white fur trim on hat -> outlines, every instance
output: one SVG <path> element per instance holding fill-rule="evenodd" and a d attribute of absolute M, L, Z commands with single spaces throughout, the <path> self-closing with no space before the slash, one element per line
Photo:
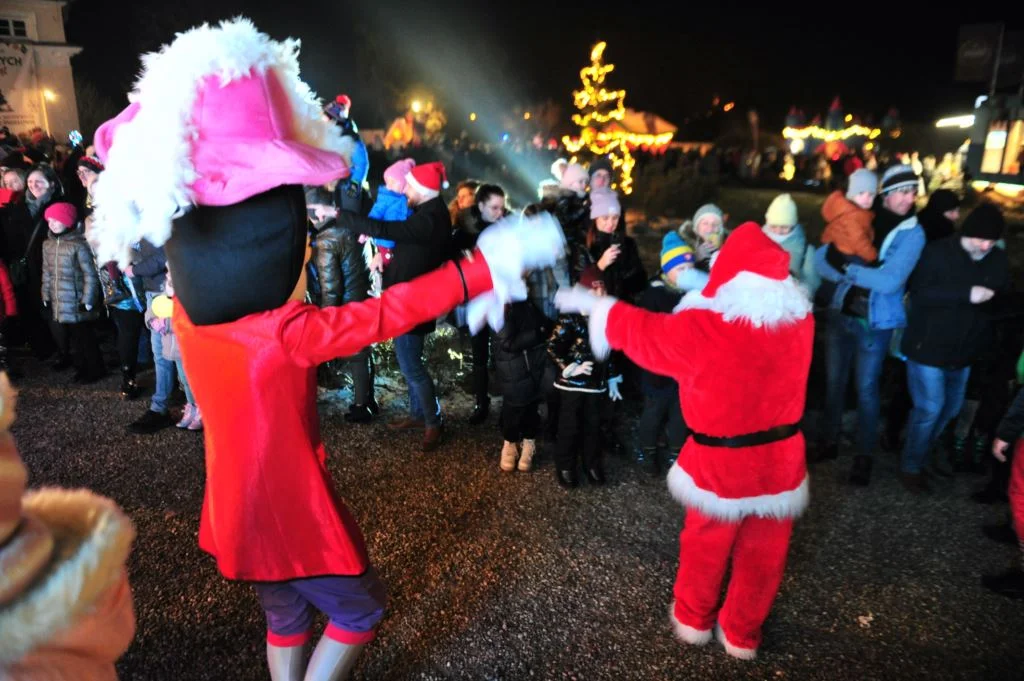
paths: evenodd
<path fill-rule="evenodd" d="M 344 153 L 344 143 L 339 127 L 323 119 L 321 103 L 299 75 L 299 40 L 289 39 L 279 42 L 258 31 L 249 19 L 239 17 L 212 27 L 208 23 L 180 34 L 160 51 L 142 55 L 142 72 L 128 100 L 141 106 L 134 118 L 118 127 L 106 161 L 106 169 L 96 181 L 94 226 L 100 262 L 115 259 L 126 265 L 128 247 L 144 238 L 155 245 L 163 245 L 171 235 L 172 221 L 193 204 L 192 183 L 198 178 L 190 156 L 198 132 L 191 115 L 202 79 L 217 75 L 223 86 L 254 71 L 261 74 L 273 68 L 291 101 L 293 112 L 293 139 L 319 149 Z"/>
<path fill-rule="evenodd" d="M 22 500 L 25 511 L 42 520 L 58 537 L 55 563 L 42 579 L 32 585 L 27 593 L 0 612 L 0 670 L 72 626 L 82 616 L 89 612 L 105 590 L 115 584 L 124 570 L 135 531 L 131 521 L 114 502 L 89 491 L 46 488 L 25 495 Z"/>
<path fill-rule="evenodd" d="M 670 493 L 683 506 L 696 508 L 703 514 L 727 522 L 733 522 L 749 516 L 778 519 L 796 518 L 805 510 L 809 502 L 809 482 L 806 476 L 796 488 L 782 492 L 751 497 L 735 498 L 723 498 L 711 491 L 700 488 L 689 474 L 677 462 L 668 473 L 667 482 Z"/>
<path fill-rule="evenodd" d="M 435 198 L 440 195 L 439 191 L 427 188 L 417 181 L 414 175 L 411 172 L 406 175 L 407 184 L 411 185 L 415 191 L 424 196 L 426 200 L 429 200 Z"/>
<path fill-rule="evenodd" d="M 686 294 L 674 310 L 699 309 L 710 310 L 721 314 L 726 322 L 745 320 L 757 327 L 796 322 L 806 317 L 813 309 L 807 289 L 797 283 L 792 276 L 780 281 L 744 270 L 720 287 L 713 298 L 705 298 L 699 289 Z"/>

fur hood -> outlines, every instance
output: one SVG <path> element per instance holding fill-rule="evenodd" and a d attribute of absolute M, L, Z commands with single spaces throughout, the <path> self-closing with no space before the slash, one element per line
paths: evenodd
<path fill-rule="evenodd" d="M 133 523 L 114 502 L 86 490 L 67 490 L 56 488 L 43 488 L 23 496 L 23 510 L 42 520 L 53 533 L 55 542 L 54 558 L 47 570 L 22 596 L 0 612 L 0 670 L 22 658 L 33 650 L 73 627 L 80 618 L 91 613 L 94 605 L 106 591 L 121 579 L 135 533 Z"/>

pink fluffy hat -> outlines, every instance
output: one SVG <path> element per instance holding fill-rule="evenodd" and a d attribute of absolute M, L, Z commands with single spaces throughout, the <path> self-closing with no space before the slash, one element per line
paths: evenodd
<path fill-rule="evenodd" d="M 98 258 L 125 261 L 128 248 L 142 238 L 162 246 L 170 236 L 173 221 L 193 205 L 226 207 L 282 185 L 320 185 L 348 176 L 349 170 L 341 155 L 347 152 L 339 127 L 323 119 L 321 102 L 299 77 L 298 40 L 275 41 L 257 30 L 249 19 L 239 18 L 211 27 L 208 23 L 178 35 L 173 43 L 143 57 L 143 72 L 129 97 L 130 107 L 98 129 L 95 138 L 96 152 L 107 168 L 95 185 L 95 235 L 99 245 Z"/>

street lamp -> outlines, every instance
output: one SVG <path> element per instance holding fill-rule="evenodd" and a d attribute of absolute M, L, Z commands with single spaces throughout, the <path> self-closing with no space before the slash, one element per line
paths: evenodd
<path fill-rule="evenodd" d="M 473 122 L 477 120 L 477 114 L 475 113 L 470 113 L 469 115 L 469 119 L 472 123 Z"/>
<path fill-rule="evenodd" d="M 411 108 L 414 113 L 420 113 L 422 110 L 422 103 L 418 100 L 413 100 L 411 104 Z"/>
<path fill-rule="evenodd" d="M 45 88 L 42 92 L 44 99 L 49 102 L 53 102 L 57 100 L 57 96 L 55 92 L 49 88 Z"/>
<path fill-rule="evenodd" d="M 529 112 L 525 112 L 523 116 L 524 120 L 530 120 L 531 116 L 531 113 Z"/>

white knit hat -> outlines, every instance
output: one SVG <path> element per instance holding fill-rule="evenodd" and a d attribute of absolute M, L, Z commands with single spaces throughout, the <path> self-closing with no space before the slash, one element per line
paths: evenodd
<path fill-rule="evenodd" d="M 766 224 L 780 226 L 793 226 L 797 224 L 798 218 L 797 207 L 790 194 L 784 193 L 776 197 L 772 202 L 767 210 L 765 217 Z"/>

